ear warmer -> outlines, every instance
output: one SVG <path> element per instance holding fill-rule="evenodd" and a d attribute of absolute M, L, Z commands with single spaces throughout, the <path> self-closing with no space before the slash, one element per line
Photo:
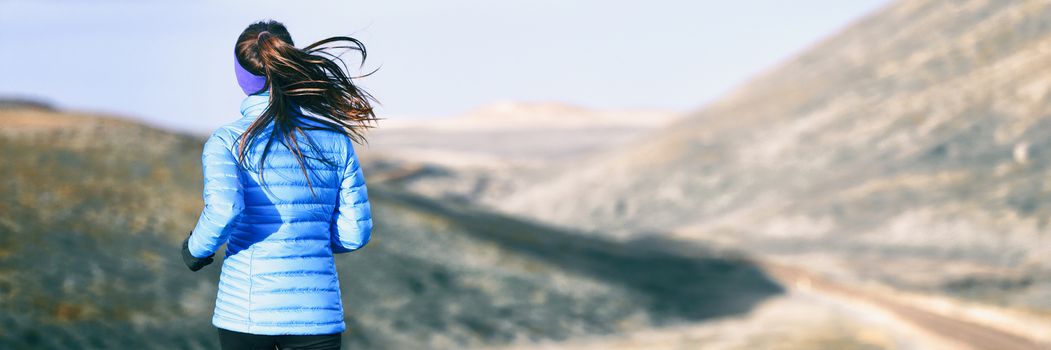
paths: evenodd
<path fill-rule="evenodd" d="M 266 85 L 266 78 L 267 77 L 253 74 L 245 69 L 239 62 L 235 52 L 235 57 L 234 61 L 235 65 L 235 72 L 237 81 L 243 92 L 247 95 L 252 95 L 261 91 Z"/>

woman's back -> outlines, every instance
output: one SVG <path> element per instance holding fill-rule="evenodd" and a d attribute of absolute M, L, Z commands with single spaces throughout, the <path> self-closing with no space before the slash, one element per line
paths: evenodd
<path fill-rule="evenodd" d="M 314 143 L 321 152 L 304 157 L 309 184 L 298 161 L 289 148 L 280 143 L 272 143 L 264 163 L 260 167 L 258 160 L 267 142 L 253 142 L 246 161 L 251 167 L 238 167 L 234 156 L 238 139 L 266 106 L 269 98 L 268 93 L 248 96 L 242 106 L 242 118 L 217 130 L 206 144 L 203 159 L 206 183 L 205 197 L 216 197 L 208 203 L 222 211 L 241 212 L 227 223 L 210 227 L 213 221 L 201 220 L 195 232 L 208 232 L 209 227 L 219 233 L 215 240 L 190 240 L 191 251 L 213 251 L 219 247 L 197 247 L 221 242 L 220 236 L 227 236 L 226 258 L 223 265 L 213 322 L 218 327 L 245 333 L 262 334 L 325 334 L 342 332 L 345 328 L 338 280 L 332 253 L 354 251 L 368 242 L 371 230 L 371 216 L 364 179 L 351 142 L 345 135 L 325 130 L 306 130 L 306 140 Z M 232 193 L 239 186 L 241 194 Z"/>

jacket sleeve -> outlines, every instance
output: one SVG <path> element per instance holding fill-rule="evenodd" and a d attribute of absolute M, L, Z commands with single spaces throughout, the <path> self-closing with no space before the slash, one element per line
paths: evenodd
<path fill-rule="evenodd" d="M 331 238 L 333 253 L 345 253 L 354 251 L 366 245 L 370 239 L 373 225 L 370 205 L 364 175 L 357 156 L 353 149 L 353 144 L 348 144 L 349 160 L 344 170 L 340 187 L 338 205 L 331 228 Z"/>
<path fill-rule="evenodd" d="M 238 219 L 244 208 L 244 193 L 239 179 L 237 162 L 230 147 L 230 141 L 223 138 L 219 132 L 212 135 L 205 144 L 202 159 L 204 182 L 203 198 L 205 204 L 198 221 L 188 241 L 188 247 L 191 255 L 198 258 L 203 258 L 213 255 L 221 245 L 227 242 L 232 227 L 231 223 Z"/>

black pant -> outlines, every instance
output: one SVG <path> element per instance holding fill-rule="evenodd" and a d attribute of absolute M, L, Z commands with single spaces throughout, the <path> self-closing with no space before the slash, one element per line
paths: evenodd
<path fill-rule="evenodd" d="M 338 350 L 341 346 L 341 333 L 322 335 L 259 335 L 237 332 L 218 328 L 221 349 L 226 350 L 271 350 L 275 349 L 286 350 Z"/>

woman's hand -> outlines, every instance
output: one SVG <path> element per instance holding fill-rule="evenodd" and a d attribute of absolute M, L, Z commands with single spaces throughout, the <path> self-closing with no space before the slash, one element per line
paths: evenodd
<path fill-rule="evenodd" d="M 188 268 L 192 271 L 197 271 L 208 265 L 212 263 L 213 261 L 214 254 L 203 258 L 198 258 L 193 256 L 190 252 L 188 244 L 189 242 L 189 235 L 182 244 L 182 257 L 184 262 Z M 192 231 L 191 234 L 192 237 Z"/>

